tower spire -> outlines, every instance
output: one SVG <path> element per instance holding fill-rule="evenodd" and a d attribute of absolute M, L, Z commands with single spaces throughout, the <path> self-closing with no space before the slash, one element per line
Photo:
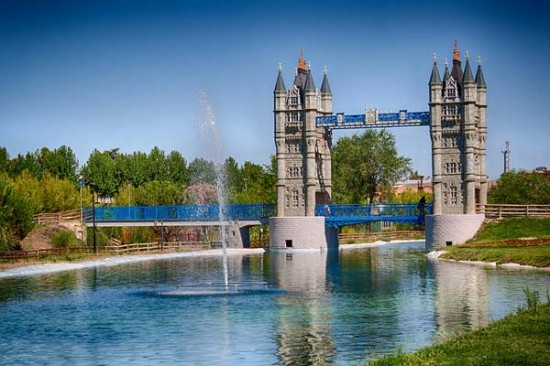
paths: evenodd
<path fill-rule="evenodd" d="M 307 71 L 307 64 L 304 58 L 304 53 L 303 49 L 300 49 L 300 54 L 298 62 L 298 71 Z"/>
<path fill-rule="evenodd" d="M 433 55 L 433 66 L 431 75 L 429 83 L 430 86 L 435 85 L 441 85 L 441 80 L 439 72 L 437 65 L 437 58 L 435 52 Z"/>
<path fill-rule="evenodd" d="M 325 65 L 323 71 L 324 75 L 322 83 L 321 90 L 320 90 L 322 94 L 332 94 L 331 91 L 331 89 L 328 81 L 327 72 L 327 68 Z"/>
<path fill-rule="evenodd" d="M 481 57 L 479 57 L 478 60 L 478 67 L 476 72 L 475 81 L 478 87 L 486 87 L 486 85 L 484 77 L 481 66 Z"/>
<path fill-rule="evenodd" d="M 467 51 L 466 56 L 466 62 L 464 71 L 463 84 L 472 83 L 474 83 L 474 77 L 471 69 L 469 57 L 469 53 Z"/>
<path fill-rule="evenodd" d="M 451 71 L 451 75 L 456 82 L 460 85 L 462 84 L 463 76 L 463 74 L 461 64 L 461 55 L 460 51 L 458 47 L 458 40 L 455 39 L 453 53 L 453 66 Z"/>
<path fill-rule="evenodd" d="M 453 53 L 453 61 L 461 61 L 461 55 L 460 51 L 458 47 L 458 40 L 455 39 Z"/>
<path fill-rule="evenodd" d="M 278 75 L 274 92 L 286 92 L 286 89 L 282 75 L 282 65 L 283 64 L 279 63 L 278 70 Z"/>

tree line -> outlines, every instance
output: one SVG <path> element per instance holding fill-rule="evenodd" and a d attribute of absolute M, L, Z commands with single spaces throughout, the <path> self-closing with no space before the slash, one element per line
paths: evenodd
<path fill-rule="evenodd" d="M 63 146 L 52 150 L 44 148 L 11 158 L 6 148 L 0 146 L 0 249 L 12 247 L 33 228 L 33 214 L 44 212 L 57 212 L 91 205 L 93 195 L 111 198 L 114 205 L 147 205 L 208 204 L 217 202 L 216 187 L 217 170 L 224 172 L 225 188 L 229 203 L 275 203 L 277 162 L 273 155 L 268 165 L 260 165 L 248 161 L 241 165 L 233 157 L 228 157 L 220 168 L 212 162 L 202 158 L 196 158 L 188 162 L 177 150 L 167 153 L 155 146 L 149 153 L 137 152 L 125 154 L 116 149 L 102 151 L 94 150 L 81 168 L 71 147 Z M 393 193 L 392 187 L 397 181 L 413 175 L 410 158 L 399 155 L 395 146 L 394 135 L 384 130 L 368 130 L 363 133 L 340 138 L 332 147 L 333 202 L 338 203 L 371 203 L 376 201 L 395 202 L 417 202 L 424 193 L 408 192 L 397 197 Z M 505 173 L 489 193 L 488 202 L 496 203 L 550 204 L 550 180 L 539 173 Z M 429 203 L 432 196 L 428 194 L 426 198 Z"/>
<path fill-rule="evenodd" d="M 155 146 L 149 153 L 139 152 L 124 154 L 115 149 L 104 151 L 94 150 L 81 168 L 71 147 L 63 146 L 52 150 L 44 148 L 11 158 L 6 148 L 0 146 L 0 250 L 14 247 L 33 227 L 33 215 L 38 213 L 63 211 L 91 205 L 93 196 L 108 197 L 117 205 L 169 205 L 203 203 L 208 204 L 218 202 L 215 190 L 217 170 L 224 172 L 228 201 L 232 203 L 275 203 L 276 162 L 272 156 L 271 165 L 259 165 L 248 161 L 241 165 L 232 157 L 227 158 L 222 167 L 216 167 L 213 162 L 197 157 L 189 163 L 178 151 L 167 153 Z"/>

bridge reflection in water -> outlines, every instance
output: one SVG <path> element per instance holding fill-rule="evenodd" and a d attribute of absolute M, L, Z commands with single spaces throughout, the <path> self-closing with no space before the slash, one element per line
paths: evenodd
<path fill-rule="evenodd" d="M 219 225 L 219 205 L 175 205 L 173 206 L 109 206 L 95 207 L 95 220 L 97 226 L 154 226 L 161 222 L 165 225 L 181 226 L 204 225 Z M 422 223 L 424 214 L 432 214 L 432 207 L 429 203 L 421 210 L 416 203 L 397 204 L 393 203 L 379 203 L 377 204 L 318 205 L 315 211 L 315 216 L 325 216 L 327 227 L 336 227 L 377 221 L 398 222 L 415 224 Z M 224 206 L 224 214 L 230 221 L 248 222 L 252 224 L 267 224 L 268 218 L 276 216 L 276 204 L 233 204 Z M 84 207 L 83 212 L 84 221 L 89 225 L 93 222 L 94 207 Z"/>

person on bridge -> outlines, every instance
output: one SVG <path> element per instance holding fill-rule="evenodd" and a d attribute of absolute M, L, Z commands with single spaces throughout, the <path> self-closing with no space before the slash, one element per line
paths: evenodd
<path fill-rule="evenodd" d="M 325 217 L 329 217 L 331 216 L 331 212 L 330 208 L 328 204 L 325 204 L 324 207 L 324 215 Z"/>
<path fill-rule="evenodd" d="M 423 225 L 424 224 L 425 214 L 425 209 L 426 201 L 425 196 L 422 196 L 417 206 L 418 210 L 418 221 L 420 225 Z"/>

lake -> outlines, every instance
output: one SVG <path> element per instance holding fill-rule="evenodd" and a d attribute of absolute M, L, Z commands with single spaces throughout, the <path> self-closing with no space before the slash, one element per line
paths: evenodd
<path fill-rule="evenodd" d="M 229 256 L 229 289 L 223 287 L 223 265 L 221 256 L 176 257 L 28 276 L 18 276 L 0 279 L 0 365 L 293 365 L 358 365 L 370 359 L 394 353 L 399 349 L 408 352 L 446 339 L 457 332 L 485 325 L 516 311 L 518 307 L 527 305 L 523 291 L 526 287 L 540 291 L 544 300 L 550 286 L 550 273 L 542 271 L 500 269 L 426 259 L 424 241 L 336 251 L 278 252 Z"/>

